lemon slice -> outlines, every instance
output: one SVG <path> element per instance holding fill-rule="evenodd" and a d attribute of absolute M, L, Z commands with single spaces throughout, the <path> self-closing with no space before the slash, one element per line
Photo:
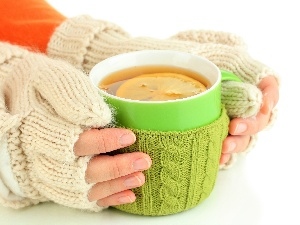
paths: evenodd
<path fill-rule="evenodd" d="M 118 88 L 116 92 L 116 96 L 120 97 L 134 100 L 153 101 L 157 101 L 172 100 L 189 97 L 198 94 L 208 89 L 200 82 L 190 77 L 181 74 L 173 73 L 153 73 L 151 74 L 146 74 L 140 75 L 126 81 Z"/>

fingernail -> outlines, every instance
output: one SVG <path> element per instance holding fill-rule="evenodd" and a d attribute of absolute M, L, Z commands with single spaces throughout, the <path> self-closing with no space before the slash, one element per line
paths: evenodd
<path fill-rule="evenodd" d="M 119 142 L 122 146 L 126 146 L 130 145 L 134 143 L 136 139 L 135 135 L 132 133 L 128 133 L 123 135 L 122 135 L 119 140 Z"/>
<path fill-rule="evenodd" d="M 119 198 L 118 197 L 118 201 L 121 203 L 130 203 L 134 202 L 134 200 L 128 196 L 123 196 Z"/>
<path fill-rule="evenodd" d="M 270 101 L 269 104 L 269 111 L 271 112 L 273 110 L 274 106 L 274 102 L 272 101 Z"/>
<path fill-rule="evenodd" d="M 234 151 L 237 145 L 235 142 L 230 142 L 228 146 L 228 148 L 227 152 L 230 153 Z"/>
<path fill-rule="evenodd" d="M 234 132 L 234 134 L 239 134 L 245 132 L 247 129 L 247 124 L 243 123 L 239 123 L 236 128 Z"/>
<path fill-rule="evenodd" d="M 149 159 L 143 158 L 141 158 L 133 162 L 133 168 L 137 171 L 139 171 L 144 170 L 149 168 L 151 164 L 148 160 Z"/>
<path fill-rule="evenodd" d="M 268 102 L 268 107 L 267 114 L 271 113 L 272 109 L 273 111 L 274 103 L 271 101 Z"/>
<path fill-rule="evenodd" d="M 274 104 L 272 101 L 270 101 L 263 103 L 263 104 L 260 111 L 265 115 L 267 115 L 272 111 Z"/>
<path fill-rule="evenodd" d="M 140 186 L 142 183 L 142 182 L 139 177 L 135 176 L 128 178 L 124 181 L 125 186 L 129 188 L 136 187 Z"/>

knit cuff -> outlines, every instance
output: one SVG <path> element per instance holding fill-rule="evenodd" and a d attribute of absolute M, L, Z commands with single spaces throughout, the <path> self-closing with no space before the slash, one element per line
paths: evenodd
<path fill-rule="evenodd" d="M 63 160 L 55 158 L 55 159 L 46 157 L 42 154 L 36 154 L 29 158 L 30 162 L 28 166 L 31 167 L 30 176 L 32 186 L 38 191 L 40 195 L 58 204 L 83 210 L 94 211 L 101 211 L 103 207 L 98 206 L 96 201 L 90 202 L 88 199 L 88 193 L 94 184 L 88 184 L 85 180 L 85 173 L 88 164 L 92 156 L 79 157 L 75 160 L 71 162 L 64 162 Z"/>
<path fill-rule="evenodd" d="M 33 199 L 23 198 L 19 200 L 8 200 L 0 196 L 0 204 L 6 207 L 12 208 L 14 209 L 18 209 L 30 206 L 35 205 L 41 202 Z"/>
<path fill-rule="evenodd" d="M 183 31 L 178 33 L 170 38 L 170 39 L 186 41 L 192 41 L 198 43 L 210 43 L 221 44 L 230 46 L 234 47 L 245 48 L 246 50 L 246 44 L 242 38 L 232 33 L 225 32 L 221 31 L 205 30 L 190 30 L 186 31 Z"/>
<path fill-rule="evenodd" d="M 200 44 L 192 51 L 196 54 L 200 54 L 206 57 L 217 65 L 222 69 L 228 70 L 232 72 L 241 77 L 243 81 L 256 85 L 260 82 L 261 79 L 269 75 L 273 75 L 278 80 L 278 75 L 271 69 L 267 66 L 260 62 L 250 57 L 250 56 L 247 52 L 247 47 L 245 43 L 242 38 L 234 34 L 220 31 L 202 30 L 191 30 L 180 32 L 170 38 L 173 40 L 189 41 Z"/>
<path fill-rule="evenodd" d="M 63 59 L 69 62 L 77 68 L 83 69 L 83 64 L 87 63 L 86 60 L 86 56 L 91 48 L 91 42 L 100 34 L 109 30 L 113 30 L 117 34 L 124 36 L 126 35 L 122 29 L 115 25 L 105 21 L 100 20 L 96 20 L 88 16 L 84 15 L 73 18 L 68 19 L 64 22 L 56 29 L 49 42 L 47 49 L 47 53 L 50 57 Z"/>

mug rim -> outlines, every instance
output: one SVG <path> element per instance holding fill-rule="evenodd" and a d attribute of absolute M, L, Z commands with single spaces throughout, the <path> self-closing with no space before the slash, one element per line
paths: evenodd
<path fill-rule="evenodd" d="M 102 94 L 107 97 L 126 102 L 130 103 L 141 104 L 162 104 L 180 102 L 184 101 L 188 101 L 192 99 L 201 97 L 208 94 L 216 88 L 220 83 L 222 78 L 220 69 L 212 62 L 204 57 L 200 56 L 190 53 L 173 50 L 140 50 L 124 53 L 119 54 L 105 59 L 96 64 L 91 70 L 89 74 L 89 77 L 92 83 L 98 90 Z M 130 56 L 133 57 L 133 56 L 137 57 L 143 54 L 178 54 L 182 57 L 190 57 L 198 59 L 205 62 L 205 63 L 210 65 L 217 72 L 218 76 L 215 82 L 206 90 L 198 94 L 187 97 L 170 100 L 161 100 L 157 101 L 149 100 L 151 101 L 136 100 L 125 98 L 120 97 L 106 92 L 107 91 L 101 90 L 98 86 L 99 82 L 108 76 L 112 73 L 117 71 L 132 67 L 129 65 L 120 69 L 112 70 L 107 74 L 101 77 L 96 72 L 102 67 L 107 65 L 104 64 L 109 64 L 114 61 L 118 61 L 122 58 L 125 58 Z M 147 66 L 151 65 L 156 66 L 174 66 L 169 64 L 162 64 L 158 65 L 157 63 L 153 64 L 152 62 L 148 64 L 142 64 L 139 66 Z M 190 70 L 196 73 L 200 73 L 198 71 Z M 200 74 L 206 78 L 208 78 L 206 75 Z M 177 67 L 182 68 L 182 65 Z"/>

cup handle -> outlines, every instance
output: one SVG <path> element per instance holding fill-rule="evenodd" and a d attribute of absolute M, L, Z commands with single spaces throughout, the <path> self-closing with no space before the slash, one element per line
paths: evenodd
<path fill-rule="evenodd" d="M 236 75 L 231 72 L 224 70 L 220 70 L 221 72 L 221 81 L 233 81 L 242 82 L 242 80 Z"/>

